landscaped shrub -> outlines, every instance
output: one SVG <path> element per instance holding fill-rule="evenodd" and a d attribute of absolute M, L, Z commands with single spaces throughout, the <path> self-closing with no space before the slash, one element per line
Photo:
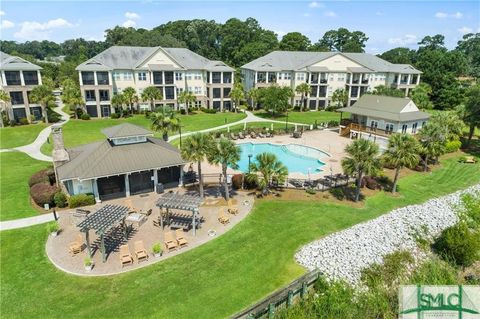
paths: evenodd
<path fill-rule="evenodd" d="M 445 229 L 437 239 L 433 246 L 434 249 L 441 257 L 458 265 L 467 267 L 473 264 L 477 260 L 479 259 L 480 245 L 480 238 L 479 233 L 473 231 L 464 223 L 460 223 Z"/>
<path fill-rule="evenodd" d="M 334 127 L 339 126 L 339 121 L 335 120 L 331 120 L 327 122 L 327 127 Z"/>
<path fill-rule="evenodd" d="M 68 201 L 69 205 L 70 208 L 74 208 L 84 206 L 91 205 L 95 204 L 95 199 L 93 195 L 81 194 L 71 196 L 70 197 Z"/>
<path fill-rule="evenodd" d="M 346 197 L 346 195 L 344 189 L 341 187 L 337 187 L 339 188 L 332 188 L 329 190 L 330 194 L 336 198 L 336 199 L 340 200 L 344 200 Z"/>
<path fill-rule="evenodd" d="M 19 120 L 19 124 L 22 125 L 28 125 L 29 123 L 29 122 L 27 118 L 20 118 Z"/>
<path fill-rule="evenodd" d="M 87 113 L 83 113 L 80 118 L 83 120 L 90 120 L 90 115 Z"/>
<path fill-rule="evenodd" d="M 369 176 L 366 176 L 362 178 L 361 186 L 362 188 L 366 186 L 369 189 L 374 190 L 379 188 L 379 184 L 373 177 Z"/>
<path fill-rule="evenodd" d="M 306 193 L 313 195 L 317 194 L 316 193 L 316 190 L 311 187 L 306 188 Z"/>
<path fill-rule="evenodd" d="M 36 173 L 31 176 L 28 183 L 30 187 L 36 184 L 43 183 L 53 184 L 55 182 L 55 178 L 53 169 L 48 168 L 40 171 Z"/>
<path fill-rule="evenodd" d="M 208 109 L 203 107 L 202 106 L 201 111 L 205 113 L 213 114 L 217 113 L 217 110 L 215 109 Z"/>
<path fill-rule="evenodd" d="M 448 141 L 446 144 L 445 149 L 447 153 L 451 153 L 455 152 L 459 150 L 461 146 L 462 145 L 460 141 L 456 140 L 452 140 L 454 141 Z"/>
<path fill-rule="evenodd" d="M 58 188 L 56 186 L 48 184 L 49 183 L 40 183 L 33 185 L 30 189 L 30 194 L 32 198 L 36 204 L 43 207 L 45 204 L 49 204 L 51 206 L 55 205 L 54 204 L 54 195 L 58 192 Z"/>
<path fill-rule="evenodd" d="M 232 185 L 234 189 L 240 189 L 242 188 L 243 178 L 243 174 L 236 174 L 232 176 Z"/>
<path fill-rule="evenodd" d="M 84 113 L 83 109 L 82 108 L 78 108 L 75 110 L 77 118 L 81 118 L 81 117 Z"/>
<path fill-rule="evenodd" d="M 110 118 L 115 119 L 119 119 L 120 117 L 120 113 L 112 113 L 110 116 Z"/>
<path fill-rule="evenodd" d="M 60 192 L 55 193 L 54 198 L 54 202 L 56 207 L 62 208 L 67 206 L 68 205 L 68 201 L 67 197 L 63 192 L 59 191 Z"/>

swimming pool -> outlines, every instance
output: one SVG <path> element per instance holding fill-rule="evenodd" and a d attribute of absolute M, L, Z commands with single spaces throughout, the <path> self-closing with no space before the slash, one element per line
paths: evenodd
<path fill-rule="evenodd" d="M 248 155 L 252 154 L 251 161 L 255 161 L 255 156 L 261 153 L 266 152 L 275 154 L 279 160 L 288 168 L 289 173 L 302 173 L 306 175 L 310 173 L 314 174 L 320 172 L 325 164 L 319 159 L 329 156 L 326 153 L 314 148 L 296 144 L 280 145 L 265 143 L 242 143 L 237 145 L 241 148 L 241 157 L 238 163 L 240 172 L 248 172 Z"/>

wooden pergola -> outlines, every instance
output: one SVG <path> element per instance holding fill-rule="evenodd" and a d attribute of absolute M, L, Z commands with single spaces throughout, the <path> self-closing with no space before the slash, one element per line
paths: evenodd
<path fill-rule="evenodd" d="M 168 209 L 176 209 L 188 211 L 192 212 L 193 235 L 196 235 L 196 218 L 199 211 L 199 207 L 203 201 L 201 197 L 197 196 L 189 195 L 184 195 L 173 193 L 166 193 L 157 200 L 156 205 L 158 207 L 161 209 L 165 208 L 168 214 Z M 163 218 L 164 217 L 160 216 L 161 226 L 163 229 Z"/>
<path fill-rule="evenodd" d="M 94 230 L 96 234 L 100 236 L 102 257 L 104 263 L 106 260 L 106 256 L 104 238 L 105 233 L 120 223 L 122 224 L 126 241 L 128 237 L 125 220 L 130 210 L 128 207 L 117 205 L 108 204 L 89 216 L 76 226 L 80 228 L 80 231 L 85 233 L 87 249 L 89 256 L 92 256 L 89 238 L 89 231 Z"/>

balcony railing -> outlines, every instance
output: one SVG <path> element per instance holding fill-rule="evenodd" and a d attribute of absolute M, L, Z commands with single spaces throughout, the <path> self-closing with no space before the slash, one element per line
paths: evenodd
<path fill-rule="evenodd" d="M 393 132 L 389 130 L 385 130 L 367 126 L 352 122 L 352 123 L 349 124 L 350 131 L 365 132 L 363 133 L 373 134 L 386 137 L 390 136 Z"/>

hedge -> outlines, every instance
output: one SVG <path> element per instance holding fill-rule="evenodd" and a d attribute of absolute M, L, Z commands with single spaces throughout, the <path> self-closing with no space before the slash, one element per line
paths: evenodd
<path fill-rule="evenodd" d="M 72 208 L 91 205 L 95 204 L 95 199 L 93 195 L 81 194 L 77 194 L 79 195 L 74 195 L 70 197 L 68 201 L 69 203 L 69 207 Z"/>
<path fill-rule="evenodd" d="M 30 189 L 30 194 L 32 198 L 36 204 L 43 207 L 45 204 L 49 204 L 51 206 L 55 205 L 54 204 L 54 196 L 59 190 L 56 186 L 48 184 L 49 183 L 40 183 L 33 185 Z"/>
<path fill-rule="evenodd" d="M 55 177 L 53 169 L 48 168 L 43 170 L 42 170 L 32 175 L 29 180 L 28 183 L 30 187 L 36 184 L 43 183 L 54 184 L 55 182 Z"/>

